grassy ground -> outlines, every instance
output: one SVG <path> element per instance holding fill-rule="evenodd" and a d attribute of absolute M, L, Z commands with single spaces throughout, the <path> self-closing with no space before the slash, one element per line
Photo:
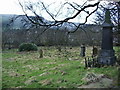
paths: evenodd
<path fill-rule="evenodd" d="M 79 47 L 75 47 L 71 49 L 68 46 L 66 52 L 63 48 L 61 53 L 54 47 L 42 47 L 42 48 L 44 52 L 44 57 L 42 58 L 37 58 L 39 57 L 39 53 L 37 52 L 18 52 L 16 49 L 8 50 L 3 51 L 2 56 L 2 88 L 42 88 L 59 87 L 76 88 L 87 83 L 83 78 L 85 77 L 86 73 L 92 72 L 93 73 L 100 74 L 104 74 L 110 78 L 112 78 L 113 79 L 115 84 L 117 84 L 117 74 L 118 76 L 117 68 L 116 66 L 112 66 L 99 68 L 93 68 L 85 69 L 84 66 L 84 58 L 83 58 L 79 56 L 79 52 L 80 48 Z M 91 48 L 89 48 L 91 47 L 87 48 L 87 55 L 90 56 Z"/>

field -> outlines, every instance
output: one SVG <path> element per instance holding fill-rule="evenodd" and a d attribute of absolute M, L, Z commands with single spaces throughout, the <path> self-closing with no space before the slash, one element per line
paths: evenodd
<path fill-rule="evenodd" d="M 112 85 L 101 86 L 99 87 L 103 87 L 116 86 L 118 81 L 118 69 L 117 71 L 118 66 L 110 66 L 98 68 L 90 68 L 86 69 L 84 63 L 84 58 L 83 58 L 79 56 L 80 48 L 78 47 L 72 47 L 71 50 L 68 46 L 65 50 L 65 47 L 62 47 L 62 51 L 60 52 L 54 47 L 40 47 L 38 48 L 42 48 L 44 52 L 44 54 L 43 58 L 39 58 L 39 54 L 37 51 L 31 52 L 18 52 L 18 50 L 17 49 L 5 50 L 2 53 L 2 88 L 78 88 L 89 84 L 88 81 L 90 80 L 85 79 L 87 75 L 91 73 L 98 76 L 102 75 L 103 76 L 110 80 L 112 80 Z M 91 47 L 89 47 L 88 46 L 86 55 L 89 56 L 91 55 Z M 116 54 L 117 55 L 119 52 L 116 53 Z M 117 48 L 114 49 L 117 50 Z M 89 82 L 92 83 L 94 82 Z"/>

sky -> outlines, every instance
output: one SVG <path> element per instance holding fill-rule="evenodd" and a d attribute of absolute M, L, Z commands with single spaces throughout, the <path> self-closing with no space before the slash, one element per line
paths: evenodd
<path fill-rule="evenodd" d="M 0 0 L 0 14 L 23 14 L 23 12 L 20 7 L 18 3 L 18 0 Z M 59 2 L 57 1 L 62 2 L 67 1 L 74 2 L 72 1 L 82 3 L 87 0 L 41 0 L 44 1 L 45 3 L 49 3 L 48 4 L 55 1 Z M 94 3 L 94 1 L 99 1 L 97 0 L 88 0 Z M 35 0 L 30 0 L 31 1 L 37 1 Z M 120 0 L 113 0 L 116 1 L 120 1 Z M 23 0 L 26 1 L 29 1 L 27 0 Z M 20 0 L 20 1 L 24 1 L 22 0 Z M 110 1 L 112 0 L 107 0 Z"/>
<path fill-rule="evenodd" d="M 18 0 L 0 0 L 0 14 L 23 14 L 23 10 L 22 12 L 20 5 L 18 4 Z M 50 4 L 52 2 L 66 2 L 64 1 L 74 2 L 72 1 L 82 3 L 86 1 L 87 0 L 40 0 L 42 1 L 46 3 L 46 4 Z M 34 2 L 39 0 L 19 0 L 22 1 L 33 1 Z M 97 0 L 96 0 L 94 1 L 99 1 Z"/>
<path fill-rule="evenodd" d="M 19 4 L 18 5 L 18 0 L 0 0 L 0 14 L 16 14 L 21 15 L 19 14 L 24 14 Z M 58 6 L 59 8 L 59 3 L 64 3 L 66 1 L 73 2 L 73 1 L 82 5 L 85 1 L 88 1 L 86 0 L 40 0 L 42 1 L 47 5 L 48 3 L 48 5 L 52 3 L 53 2 L 58 2 L 54 4 L 56 5 L 52 5 L 50 11 L 51 9 L 51 13 L 52 12 L 56 11 L 54 10 L 57 9 Z M 45 18 L 46 19 L 52 20 L 51 19 L 45 12 L 42 12 L 42 13 Z M 81 21 L 85 21 L 84 20 L 85 13 L 82 13 L 81 16 L 82 17 L 84 18 L 81 18 Z M 92 4 L 98 1 L 99 0 L 89 0 L 92 1 L 88 3 Z M 72 21 L 76 22 L 80 22 L 79 17 L 73 20 Z M 63 17 L 59 17 L 59 19 L 61 19 L 65 18 L 65 14 L 64 16 L 65 13 L 61 13 L 63 14 Z M 25 1 L 30 1 L 28 0 L 20 0 L 20 2 Z M 29 0 L 35 2 L 39 0 Z M 92 20 L 90 19 L 94 17 L 91 17 L 90 17 L 89 20 L 90 21 Z M 89 10 L 93 10 L 91 9 L 93 8 L 89 9 Z M 65 12 L 67 12 L 66 10 Z"/>
<path fill-rule="evenodd" d="M 19 5 L 18 6 L 17 0 L 0 0 L 0 14 L 23 14 L 23 13 Z"/>

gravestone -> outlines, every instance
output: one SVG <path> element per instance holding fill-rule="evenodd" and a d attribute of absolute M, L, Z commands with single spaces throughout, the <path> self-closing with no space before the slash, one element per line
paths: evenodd
<path fill-rule="evenodd" d="M 105 20 L 103 24 L 102 38 L 102 42 L 101 49 L 100 53 L 98 57 L 98 63 L 102 65 L 112 65 L 116 62 L 116 58 L 114 54 L 115 54 L 113 48 L 113 38 L 112 34 L 113 36 L 112 32 L 113 34 L 112 30 L 113 24 L 112 24 L 110 19 L 111 19 L 110 15 L 110 11 L 108 10 L 106 10 L 105 16 Z"/>
<path fill-rule="evenodd" d="M 41 48 L 39 51 L 39 58 L 43 58 L 43 50 Z"/>
<path fill-rule="evenodd" d="M 84 57 L 85 55 L 85 53 L 86 49 L 84 44 L 82 44 L 81 47 L 81 51 L 80 56 Z"/>
<path fill-rule="evenodd" d="M 96 46 L 93 46 L 92 53 L 92 57 L 94 57 L 98 55 L 98 50 Z"/>

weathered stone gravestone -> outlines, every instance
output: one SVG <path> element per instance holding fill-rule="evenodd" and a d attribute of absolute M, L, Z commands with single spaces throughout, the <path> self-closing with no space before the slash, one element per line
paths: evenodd
<path fill-rule="evenodd" d="M 92 57 L 94 57 L 98 55 L 98 50 L 96 46 L 93 46 L 92 53 Z"/>
<path fill-rule="evenodd" d="M 112 24 L 110 19 L 111 19 L 110 15 L 110 11 L 108 10 L 106 10 L 105 16 L 105 20 L 103 24 L 102 38 L 102 42 L 101 49 L 100 53 L 98 57 L 98 63 L 102 65 L 112 65 L 116 62 L 116 58 L 114 54 L 113 45 L 113 38 L 112 34 L 113 36 L 112 31 L 113 24 Z"/>
<path fill-rule="evenodd" d="M 85 56 L 85 52 L 86 50 L 84 43 L 83 45 L 82 43 L 81 48 L 80 56 L 84 57 Z"/>
<path fill-rule="evenodd" d="M 43 50 L 41 48 L 39 51 L 39 58 L 43 58 Z"/>

